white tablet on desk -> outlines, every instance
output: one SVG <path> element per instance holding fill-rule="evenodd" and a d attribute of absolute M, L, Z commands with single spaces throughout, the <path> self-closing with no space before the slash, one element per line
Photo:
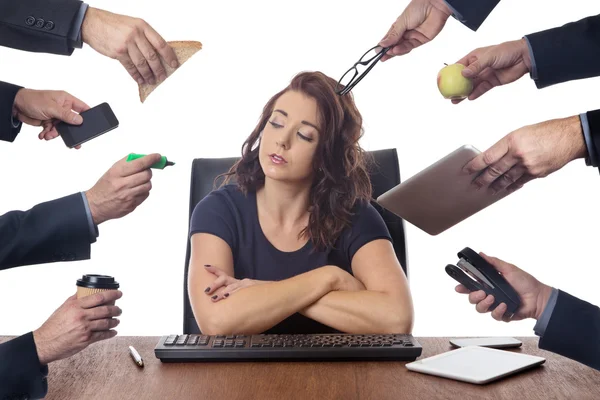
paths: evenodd
<path fill-rule="evenodd" d="M 509 193 L 505 190 L 495 195 L 487 188 L 479 190 L 471 183 L 477 175 L 470 175 L 462 173 L 463 167 L 482 152 L 469 145 L 464 145 L 410 178 L 378 197 L 377 202 L 383 207 L 431 235 L 437 235 L 506 196 Z"/>
<path fill-rule="evenodd" d="M 545 362 L 545 358 L 507 351 L 477 346 L 468 346 L 406 364 L 409 370 L 477 384 L 484 384 L 529 368 L 541 365 Z"/>

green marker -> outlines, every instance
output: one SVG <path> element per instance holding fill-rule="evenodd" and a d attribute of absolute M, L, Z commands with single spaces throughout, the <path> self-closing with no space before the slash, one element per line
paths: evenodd
<path fill-rule="evenodd" d="M 167 160 L 166 156 L 161 156 L 161 157 L 160 161 L 152 165 L 151 168 L 156 169 L 163 169 L 167 166 L 171 166 L 175 165 L 175 163 Z M 140 154 L 130 153 L 127 158 L 127 162 L 129 162 L 134 160 L 145 156 L 144 154 Z"/>

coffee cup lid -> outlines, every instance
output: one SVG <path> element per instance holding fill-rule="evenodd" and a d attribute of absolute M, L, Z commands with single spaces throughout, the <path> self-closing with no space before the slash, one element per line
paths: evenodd
<path fill-rule="evenodd" d="M 78 279 L 76 285 L 82 287 L 100 289 L 119 289 L 119 283 L 115 281 L 113 277 L 105 275 L 86 274 L 80 279 Z"/>

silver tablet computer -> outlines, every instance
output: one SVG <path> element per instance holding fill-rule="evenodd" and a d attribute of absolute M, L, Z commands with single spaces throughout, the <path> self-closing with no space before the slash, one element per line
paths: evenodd
<path fill-rule="evenodd" d="M 484 384 L 545 363 L 545 358 L 521 353 L 476 346 L 468 346 L 409 363 L 405 366 L 410 370 L 476 384 Z"/>
<path fill-rule="evenodd" d="M 383 207 L 431 235 L 437 235 L 509 194 L 506 190 L 494 195 L 489 188 L 478 189 L 471 183 L 477 175 L 470 175 L 462 173 L 462 169 L 468 162 L 482 152 L 469 145 L 464 145 L 410 178 L 378 197 L 377 202 Z"/>

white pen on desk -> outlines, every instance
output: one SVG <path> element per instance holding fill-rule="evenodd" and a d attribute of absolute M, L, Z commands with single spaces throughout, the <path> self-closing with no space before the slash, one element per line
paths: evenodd
<path fill-rule="evenodd" d="M 129 352 L 131 356 L 135 362 L 139 367 L 143 367 L 144 365 L 143 360 L 137 351 L 131 346 L 129 346 Z"/>

